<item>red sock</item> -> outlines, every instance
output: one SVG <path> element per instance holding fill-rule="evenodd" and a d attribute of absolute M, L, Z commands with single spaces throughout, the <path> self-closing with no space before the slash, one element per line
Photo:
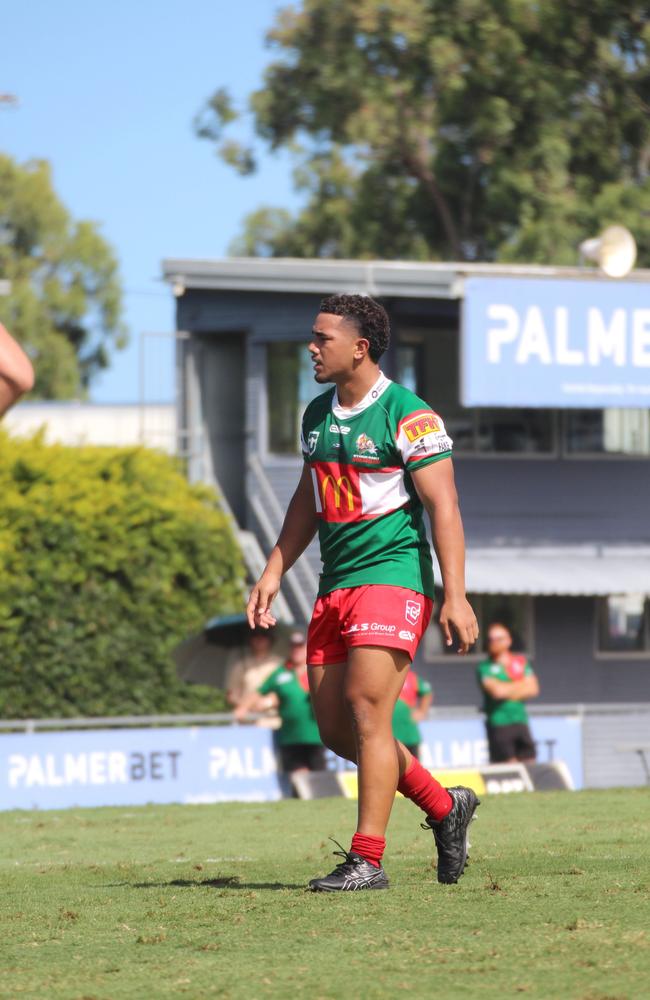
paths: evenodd
<path fill-rule="evenodd" d="M 381 861 L 385 848 L 386 842 L 385 838 L 357 833 L 353 836 L 351 844 L 351 851 L 359 855 L 376 867 L 380 867 Z"/>
<path fill-rule="evenodd" d="M 414 757 L 411 764 L 400 780 L 397 787 L 399 792 L 420 807 L 427 815 L 436 821 L 442 820 L 451 811 L 453 804 L 451 797 L 445 788 L 417 761 Z"/>

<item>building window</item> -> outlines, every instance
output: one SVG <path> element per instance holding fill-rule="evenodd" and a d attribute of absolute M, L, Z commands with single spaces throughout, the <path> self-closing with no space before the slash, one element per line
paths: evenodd
<path fill-rule="evenodd" d="M 266 384 L 268 415 L 268 447 L 270 452 L 276 454 L 294 455 L 300 453 L 300 431 L 302 418 L 307 404 L 325 388 L 315 382 L 309 353 L 304 342 L 278 342 L 267 345 Z"/>
<path fill-rule="evenodd" d="M 540 409 L 481 409 L 477 411 L 478 436 L 477 447 L 478 452 L 496 453 L 505 453 L 548 454 L 554 451 L 554 432 L 552 411 Z"/>
<path fill-rule="evenodd" d="M 395 357 L 394 377 L 423 398 L 443 417 L 447 431 L 453 440 L 455 452 L 462 454 L 522 454 L 549 455 L 556 452 L 556 420 L 554 411 L 541 409 L 493 408 L 480 409 L 463 407 L 460 401 L 459 382 L 459 332 L 452 328 L 435 328 L 431 329 L 403 328 L 399 331 Z"/>
<path fill-rule="evenodd" d="M 396 372 L 396 381 L 417 395 L 422 395 L 423 388 L 422 384 L 423 362 L 423 345 L 419 343 L 402 343 L 397 346 L 395 354 Z"/>
<path fill-rule="evenodd" d="M 619 654 L 632 653 L 650 653 L 650 607 L 645 595 L 624 595 L 600 598 L 597 603 L 598 652 Z"/>
<path fill-rule="evenodd" d="M 565 413 L 565 453 L 570 454 L 636 455 L 641 456 L 650 455 L 650 409 L 622 408 L 610 408 L 602 410 L 570 410 Z"/>
<path fill-rule="evenodd" d="M 487 632 L 490 625 L 497 622 L 506 626 L 512 634 L 513 642 L 512 648 L 514 652 L 522 652 L 532 656 L 533 646 L 533 624 L 532 599 L 524 595 L 468 595 L 468 599 L 477 617 L 480 631 L 479 642 L 476 649 L 472 650 L 469 655 L 479 659 L 485 657 Z M 430 661 L 438 660 L 457 655 L 454 647 L 450 648 L 445 646 L 444 639 L 437 623 L 437 617 L 434 611 L 434 618 L 424 637 L 423 650 L 425 660 Z M 443 592 L 436 590 L 436 608 L 438 612 L 442 603 Z"/>

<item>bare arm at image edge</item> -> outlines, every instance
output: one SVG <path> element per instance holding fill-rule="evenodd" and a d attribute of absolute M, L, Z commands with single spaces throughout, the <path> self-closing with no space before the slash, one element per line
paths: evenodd
<path fill-rule="evenodd" d="M 318 520 L 316 514 L 310 468 L 305 464 L 297 487 L 289 504 L 280 534 L 267 562 L 264 572 L 251 591 L 246 610 L 249 624 L 252 629 L 257 625 L 267 629 L 277 623 L 271 611 L 271 606 L 280 588 L 281 578 L 305 550 L 311 541 L 316 531 Z"/>
<path fill-rule="evenodd" d="M 0 417 L 25 393 L 33 389 L 34 375 L 32 364 L 26 354 L 0 322 Z"/>
<path fill-rule="evenodd" d="M 465 552 L 464 535 L 451 458 L 444 458 L 411 473 L 414 485 L 431 521 L 433 543 L 441 571 L 444 596 L 439 618 L 446 645 L 453 645 L 452 630 L 456 632 L 459 642 L 458 653 L 465 654 L 478 638 L 478 622 L 465 594 Z"/>

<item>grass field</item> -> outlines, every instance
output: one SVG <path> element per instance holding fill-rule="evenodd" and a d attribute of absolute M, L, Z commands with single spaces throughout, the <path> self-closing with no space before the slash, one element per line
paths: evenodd
<path fill-rule="evenodd" d="M 338 799 L 304 802 L 101 809 L 0 815 L 3 886 L 0 996 L 110 1000 L 127 997 L 320 998 L 463 997 L 630 998 L 650 997 L 650 793 L 641 789 L 604 792 L 526 794 L 486 798 L 472 827 L 472 863 L 459 886 L 438 886 L 432 866 L 433 838 L 419 829 L 419 813 L 408 801 L 395 802 L 385 866 L 393 884 L 390 891 L 327 895 L 305 893 L 307 878 L 332 868 L 330 833 L 346 844 L 354 824 L 355 804 Z"/>

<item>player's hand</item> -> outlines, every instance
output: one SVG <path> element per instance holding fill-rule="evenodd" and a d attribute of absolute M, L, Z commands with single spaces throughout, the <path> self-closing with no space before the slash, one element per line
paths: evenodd
<path fill-rule="evenodd" d="M 271 605 L 280 588 L 280 575 L 266 571 L 252 589 L 249 598 L 246 608 L 246 614 L 250 628 L 261 627 L 267 629 L 276 625 L 277 621 L 271 611 Z"/>
<path fill-rule="evenodd" d="M 453 632 L 456 633 L 459 643 L 458 654 L 465 655 L 477 640 L 479 633 L 478 623 L 475 615 L 468 601 L 464 598 L 460 600 L 445 600 L 440 611 L 439 622 L 447 647 L 453 644 Z"/>

